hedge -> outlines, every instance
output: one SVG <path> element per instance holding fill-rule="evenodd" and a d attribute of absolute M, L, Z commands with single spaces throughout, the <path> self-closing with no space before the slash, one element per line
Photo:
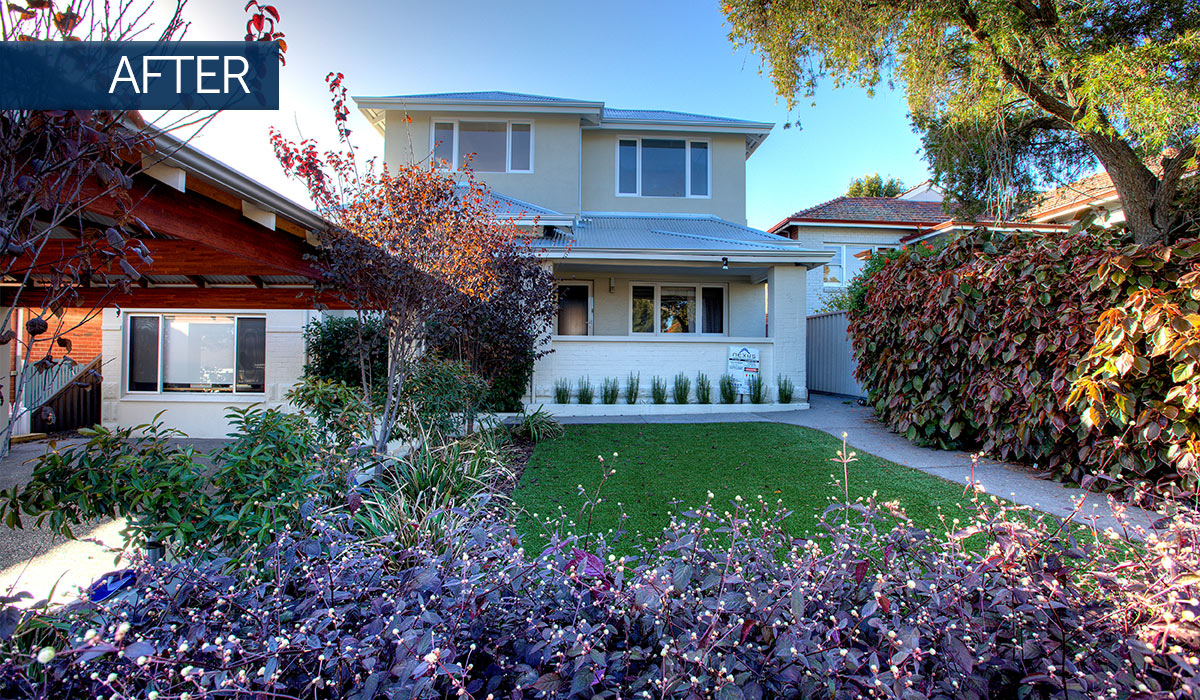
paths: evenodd
<path fill-rule="evenodd" d="M 1121 304 L 1102 313 L 1097 320 L 1096 342 L 1080 366 L 1080 376 L 1068 401 L 1079 410 L 1084 424 L 1106 438 L 1095 443 L 1090 461 L 1107 466 L 1105 476 L 1132 474 L 1159 481 L 1164 473 L 1178 488 L 1194 494 L 1200 486 L 1196 477 L 1200 453 L 1200 420 L 1196 419 L 1200 398 L 1200 241 L 1187 240 L 1168 247 L 1127 248 L 1113 254 L 1100 265 L 1092 286 L 1120 290 Z"/>
<path fill-rule="evenodd" d="M 949 449 L 978 449 L 997 458 L 1032 463 L 1077 480 L 1078 450 L 1092 439 L 1067 401 L 1076 367 L 1091 345 L 1092 320 L 1109 304 L 1111 292 L 1094 288 L 1090 283 L 1110 247 L 1104 236 L 1080 232 L 1051 235 L 1003 234 L 982 230 L 950 242 L 931 258 L 908 249 L 882 267 L 868 280 L 865 309 L 851 311 L 849 329 L 857 360 L 856 373 L 877 413 L 888 425 L 914 442 Z"/>
<path fill-rule="evenodd" d="M 953 241 L 933 257 L 924 250 L 904 250 L 866 279 L 865 307 L 850 311 L 850 333 L 858 363 L 856 373 L 879 417 L 913 442 L 949 449 L 976 449 L 996 458 L 1034 464 L 1059 478 L 1078 482 L 1093 474 L 1113 484 L 1194 490 L 1200 443 L 1198 364 L 1200 356 L 1200 243 L 1190 239 L 1170 247 L 1116 248 L 1114 232 L 1077 230 L 1052 234 L 1004 234 L 981 230 Z"/>

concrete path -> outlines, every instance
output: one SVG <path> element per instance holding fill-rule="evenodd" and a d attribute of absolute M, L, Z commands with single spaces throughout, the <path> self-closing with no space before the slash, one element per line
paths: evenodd
<path fill-rule="evenodd" d="M 972 474 L 972 456 L 968 453 L 915 446 L 876 420 L 871 409 L 845 398 L 812 394 L 809 409 L 782 412 L 600 417 L 563 417 L 559 420 L 565 424 L 602 423 L 699 423 L 722 422 L 775 422 L 817 429 L 839 438 L 845 433 L 849 444 L 857 450 L 926 472 L 965 486 Z M 1110 508 L 1107 497 L 1039 478 L 1031 469 L 1017 465 L 981 458 L 975 467 L 974 478 L 987 492 L 1062 518 L 1075 511 L 1077 499 L 1084 498 L 1080 519 L 1102 530 L 1110 527 L 1120 530 L 1120 524 Z M 1155 518 L 1154 514 L 1130 507 L 1127 512 L 1131 525 L 1148 529 Z"/>

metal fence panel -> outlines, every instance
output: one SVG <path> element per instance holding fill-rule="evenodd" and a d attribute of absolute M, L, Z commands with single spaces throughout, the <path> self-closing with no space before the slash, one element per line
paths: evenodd
<path fill-rule="evenodd" d="M 813 392 L 836 394 L 851 396 L 865 396 L 865 392 L 854 377 L 855 363 L 849 338 L 847 334 L 848 322 L 846 311 L 813 315 L 807 318 L 807 373 L 809 390 Z"/>

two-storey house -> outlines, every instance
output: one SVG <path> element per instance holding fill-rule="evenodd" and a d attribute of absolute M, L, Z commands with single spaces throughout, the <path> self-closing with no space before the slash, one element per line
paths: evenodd
<path fill-rule="evenodd" d="M 632 372 L 641 374 L 642 399 L 638 405 L 555 409 L 588 412 L 646 411 L 651 378 L 704 372 L 714 384 L 730 369 L 730 354 L 749 348 L 773 402 L 778 378 L 787 376 L 796 387 L 796 401 L 805 402 L 805 320 L 807 271 L 828 261 L 831 254 L 746 226 L 746 162 L 773 129 L 771 124 L 669 111 L 613 109 L 600 102 L 504 92 L 472 92 L 353 98 L 385 140 L 385 161 L 390 165 L 417 162 L 445 163 L 453 170 L 467 163 L 514 215 L 537 226 L 536 248 L 559 282 L 559 312 L 551 343 L 553 351 L 537 363 L 528 399 L 531 404 L 552 404 L 555 383 L 624 379 Z M 683 410 L 711 410 L 694 404 Z"/>

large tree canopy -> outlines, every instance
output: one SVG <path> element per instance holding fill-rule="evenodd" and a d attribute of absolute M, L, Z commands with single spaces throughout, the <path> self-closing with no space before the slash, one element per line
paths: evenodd
<path fill-rule="evenodd" d="M 894 197 L 905 191 L 904 183 L 899 179 L 890 177 L 885 181 L 878 172 L 853 179 L 847 188 L 847 196 L 856 197 Z"/>
<path fill-rule="evenodd" d="M 1075 174 L 1095 157 L 1109 173 L 1123 202 L 1128 226 L 1136 242 L 1146 243 L 1170 237 L 1180 219 L 1174 202 L 1182 176 L 1194 162 L 1200 130 L 1200 2 L 1181 0 L 725 0 L 733 42 L 748 45 L 761 55 L 779 93 L 793 105 L 798 96 L 812 97 L 823 78 L 838 86 L 856 85 L 872 90 L 882 83 L 898 82 L 906 89 L 911 115 L 939 181 L 967 199 L 986 193 L 999 215 L 1009 214 L 1032 187 Z M 1160 158 L 1165 147 L 1178 149 Z"/>

